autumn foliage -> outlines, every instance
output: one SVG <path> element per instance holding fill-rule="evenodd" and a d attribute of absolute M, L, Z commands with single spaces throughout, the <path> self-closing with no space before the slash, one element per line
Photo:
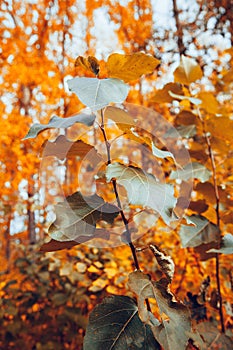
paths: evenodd
<path fill-rule="evenodd" d="M 27 5 L 27 16 L 20 15 L 20 2 L 11 5 L 4 1 L 1 10 L 9 35 L 0 28 L 3 39 L 2 76 L 1 124 L 4 133 L 1 137 L 2 152 L 1 169 L 1 239 L 2 243 L 0 287 L 0 349 L 7 349 L 111 349 L 230 349 L 232 345 L 232 297 L 233 283 L 231 257 L 233 252 L 232 143 L 233 122 L 232 117 L 232 49 L 223 50 L 211 63 L 211 74 L 207 77 L 205 60 L 199 56 L 194 59 L 189 54 L 181 55 L 168 81 L 161 81 L 170 68 L 162 61 L 163 48 L 155 56 L 153 49 L 154 32 L 151 1 L 143 1 L 137 7 L 131 0 L 128 7 L 118 4 L 118 12 L 110 1 L 86 2 L 86 8 L 78 8 L 75 1 L 58 1 L 57 7 L 44 1 Z M 122 26 L 115 30 L 124 53 L 110 53 L 100 59 L 92 30 L 95 14 L 102 6 L 116 25 L 121 17 Z M 73 30 L 78 12 L 90 20 L 83 39 L 87 46 L 82 57 L 77 51 L 72 58 L 69 49 L 75 37 Z M 227 7 L 222 28 L 227 31 L 228 12 Z M 175 12 L 178 32 L 182 35 L 182 29 Z M 179 42 L 177 48 L 180 55 L 183 43 Z M 139 23 L 144 23 L 144 30 L 139 30 Z M 31 22 L 34 38 L 29 29 Z"/>

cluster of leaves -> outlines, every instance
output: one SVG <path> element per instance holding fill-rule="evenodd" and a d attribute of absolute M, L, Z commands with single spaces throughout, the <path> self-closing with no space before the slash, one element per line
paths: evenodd
<path fill-rule="evenodd" d="M 177 133 L 173 130 L 166 130 L 166 140 L 173 140 L 178 146 L 177 134 L 185 138 L 191 157 L 187 164 L 179 156 L 179 147 L 176 155 L 166 150 L 156 147 L 152 134 L 139 127 L 140 116 L 131 115 L 127 109 L 112 104 L 120 104 L 124 102 L 129 90 L 127 83 L 139 78 L 143 74 L 151 73 L 159 63 L 154 57 L 141 53 L 130 55 L 112 54 L 107 61 L 108 79 L 99 79 L 100 69 L 98 61 L 93 57 L 78 57 L 75 63 L 92 72 L 96 77 L 91 78 L 77 77 L 68 81 L 69 89 L 75 93 L 83 104 L 91 109 L 86 118 L 83 114 L 63 119 L 54 116 L 47 125 L 34 124 L 25 138 L 35 137 L 45 129 L 54 128 L 65 129 L 77 123 L 83 123 L 91 128 L 94 123 L 100 127 L 98 137 L 104 140 L 107 156 L 100 154 L 95 147 L 85 142 L 80 138 L 73 143 L 60 135 L 54 143 L 48 142 L 44 150 L 44 156 L 68 157 L 77 157 L 82 160 L 92 151 L 97 162 L 91 163 L 96 166 L 101 159 L 103 163 L 97 179 L 109 190 L 105 192 L 96 186 L 96 194 L 84 195 L 79 189 L 55 206 L 56 219 L 49 229 L 50 241 L 42 246 L 42 251 L 53 251 L 74 246 L 83 242 L 101 239 L 110 242 L 113 235 L 117 236 L 119 242 L 128 244 L 131 249 L 137 271 L 129 275 L 129 288 L 137 297 L 137 304 L 132 298 L 120 296 L 112 296 L 96 307 L 91 314 L 84 342 L 84 349 L 126 349 L 132 346 L 136 349 L 175 349 L 198 348 L 203 349 L 213 344 L 224 349 L 232 345 L 230 338 L 223 336 L 215 329 L 213 340 L 206 330 L 207 325 L 195 331 L 192 327 L 188 304 L 194 316 L 196 306 L 201 305 L 196 319 L 207 318 L 206 313 L 201 317 L 205 303 L 198 295 L 188 294 L 187 306 L 176 300 L 174 293 L 170 293 L 170 285 L 173 280 L 174 270 L 174 261 L 154 245 L 148 244 L 160 268 L 162 276 L 159 280 L 155 281 L 140 271 L 136 250 L 132 240 L 132 233 L 138 230 L 134 220 L 137 215 L 137 210 L 152 210 L 157 216 L 154 227 L 159 215 L 163 218 L 159 225 L 172 225 L 186 213 L 186 219 L 177 227 L 182 246 L 199 252 L 202 260 L 217 259 L 217 299 L 216 308 L 220 314 L 222 331 L 224 331 L 223 313 L 219 265 L 219 253 L 232 254 L 232 235 L 226 231 L 231 229 L 229 222 L 221 221 L 221 211 L 226 215 L 225 206 L 220 207 L 218 176 L 216 168 L 217 152 L 222 144 L 215 133 L 215 120 L 218 125 L 218 117 L 232 129 L 231 119 L 225 115 L 224 107 L 220 108 L 217 99 L 208 92 L 196 92 L 192 85 L 203 76 L 201 69 L 192 59 L 183 56 L 180 64 L 174 73 L 175 82 L 168 84 L 152 96 L 151 103 L 172 103 L 176 101 L 179 111 L 175 116 L 174 124 L 177 128 Z M 168 158 L 175 160 L 176 169 L 168 171 L 171 184 L 163 183 L 150 173 L 139 167 L 125 163 L 121 160 L 113 161 L 111 156 L 112 144 L 108 139 L 109 131 L 107 120 L 113 121 L 118 129 L 117 137 L 133 140 L 145 146 L 153 160 L 159 159 L 162 164 Z M 182 195 L 188 188 L 191 195 L 194 179 L 194 193 L 202 191 L 205 197 L 211 193 L 216 203 L 208 203 L 207 198 L 187 203 Z M 127 196 L 127 204 L 122 205 L 118 190 L 119 185 L 125 188 Z M 157 316 L 151 312 L 149 304 L 150 299 L 155 299 L 158 310 Z M 228 203 L 227 212 L 231 204 L 227 191 L 229 184 L 225 181 L 226 187 L 222 190 Z M 112 231 L 122 219 L 124 226 L 117 233 Z M 107 199 L 115 196 L 115 205 L 111 204 Z M 207 286 L 199 294 L 205 297 Z M 175 194 L 179 190 L 181 194 L 178 200 Z M 125 211 L 130 212 L 130 216 L 126 218 Z M 203 148 L 197 150 L 197 144 Z M 66 149 L 66 153 L 62 148 L 62 144 Z M 112 183 L 112 189 L 107 186 Z M 117 323 L 118 327 L 112 326 Z M 211 141 L 209 135 L 211 131 Z"/>

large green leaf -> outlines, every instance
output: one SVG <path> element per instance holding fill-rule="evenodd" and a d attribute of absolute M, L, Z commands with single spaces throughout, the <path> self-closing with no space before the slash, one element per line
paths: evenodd
<path fill-rule="evenodd" d="M 81 113 L 72 117 L 62 118 L 55 116 L 52 117 L 48 123 L 49 124 L 41 124 L 37 123 L 33 125 L 32 126 L 28 132 L 28 134 L 24 137 L 24 141 L 25 139 L 34 138 L 40 133 L 48 129 L 55 128 L 61 129 L 63 128 L 65 129 L 75 124 L 76 123 L 81 123 L 90 126 L 94 123 L 95 118 L 95 114 L 89 114 Z"/>
<path fill-rule="evenodd" d="M 84 236 L 93 237 L 93 239 L 96 229 L 96 224 L 100 219 L 112 224 L 115 218 L 119 213 L 119 209 L 115 206 L 105 202 L 102 198 L 95 194 L 90 196 L 84 196 L 79 192 L 77 192 L 67 197 L 65 201 L 55 205 L 56 220 L 49 228 L 49 233 L 52 239 L 59 241 L 72 241 L 77 240 L 79 243 L 79 238 Z"/>
<path fill-rule="evenodd" d="M 125 187 L 127 191 L 129 203 L 135 205 L 146 207 L 146 206 L 154 210 L 160 214 L 163 219 L 165 223 L 169 224 L 173 220 L 172 211 L 176 204 L 176 199 L 174 196 L 174 190 L 172 186 L 167 184 L 159 183 L 153 175 L 143 172 L 141 169 L 131 166 L 128 167 L 119 163 L 113 163 L 108 165 L 106 173 L 106 177 L 108 182 L 115 178 L 119 184 Z"/>
<path fill-rule="evenodd" d="M 233 254 L 233 235 L 231 234 L 226 234 L 222 239 L 220 244 L 220 248 L 218 249 L 211 249 L 208 251 L 206 252 L 211 253 L 220 253 L 228 255 L 229 254 Z"/>
<path fill-rule="evenodd" d="M 138 315 L 138 309 L 134 300 L 126 296 L 111 296 L 104 299 L 102 303 L 96 306 L 90 315 L 89 322 L 84 340 L 84 350 L 152 350 L 158 350 L 161 348 L 154 338 L 149 326 L 143 324 Z"/>
<path fill-rule="evenodd" d="M 153 282 L 148 275 L 144 274 L 140 271 L 134 271 L 129 276 L 129 288 L 138 295 L 138 305 L 139 315 L 142 320 L 148 324 L 149 324 L 155 337 L 162 346 L 164 350 L 185 350 L 192 331 L 191 326 L 191 318 L 188 310 L 186 306 L 180 302 L 178 302 L 173 294 L 169 291 L 168 280 L 164 278 L 157 282 Z M 145 305 L 145 299 L 149 298 L 154 298 L 158 305 L 160 311 L 160 315 L 163 315 L 161 323 L 156 325 L 152 320 L 148 311 Z"/>
<path fill-rule="evenodd" d="M 218 241 L 219 235 L 219 228 L 204 217 L 200 215 L 191 215 L 186 221 L 190 224 L 194 224 L 191 226 L 181 225 L 179 234 L 182 242 L 182 246 L 185 247 L 196 247 L 204 243 L 208 243 L 216 241 Z"/>
<path fill-rule="evenodd" d="M 170 175 L 170 178 L 173 179 L 178 179 L 186 181 L 190 179 L 194 179 L 194 178 L 198 179 L 202 182 L 206 182 L 211 176 L 211 172 L 203 165 L 200 163 L 196 162 L 192 162 L 192 163 L 187 164 L 182 170 L 172 171 Z"/>
<path fill-rule="evenodd" d="M 81 102 L 88 107 L 95 111 L 99 110 L 106 106 L 110 103 L 120 103 L 124 102 L 128 94 L 129 86 L 122 81 L 118 79 L 101 79 L 93 78 L 77 77 L 67 81 L 68 86 L 71 91 L 75 92 Z"/>

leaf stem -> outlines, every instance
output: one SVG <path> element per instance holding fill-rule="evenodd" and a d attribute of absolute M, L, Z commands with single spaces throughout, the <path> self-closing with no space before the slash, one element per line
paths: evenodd
<path fill-rule="evenodd" d="M 217 176 L 215 160 L 212 148 L 209 134 L 207 133 L 204 119 L 203 119 L 199 109 L 198 110 L 198 115 L 202 125 L 202 128 L 205 139 L 207 145 L 208 153 L 211 162 L 211 166 L 213 175 L 214 188 L 216 207 L 215 206 L 216 218 L 216 223 L 219 228 L 220 228 L 220 215 L 219 208 L 220 200 L 218 186 L 217 180 Z M 215 266 L 216 280 L 218 293 L 219 301 L 219 313 L 222 333 L 225 333 L 225 327 L 223 313 L 223 303 L 221 290 L 220 271 L 220 262 L 219 255 L 220 254 L 216 253 L 215 258 Z M 218 243 L 219 245 L 219 249 L 220 247 L 220 239 Z"/>

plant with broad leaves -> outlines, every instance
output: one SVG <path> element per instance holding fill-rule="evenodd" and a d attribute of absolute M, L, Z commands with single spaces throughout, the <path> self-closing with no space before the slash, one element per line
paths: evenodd
<path fill-rule="evenodd" d="M 160 145 L 156 145 L 155 137 L 140 126 L 135 116 L 122 104 L 127 97 L 129 90 L 128 82 L 137 80 L 144 74 L 151 74 L 160 62 L 152 56 L 140 53 L 130 55 L 114 54 L 110 55 L 106 63 L 108 78 L 100 79 L 101 72 L 98 60 L 93 57 L 78 57 L 75 64 L 95 74 L 95 78 L 76 77 L 68 81 L 69 90 L 76 94 L 81 102 L 90 109 L 90 113 L 84 113 L 63 119 L 54 116 L 47 125 L 33 125 L 25 138 L 33 138 L 43 131 L 51 128 L 64 129 L 67 134 L 67 129 L 77 123 L 85 124 L 90 132 L 101 141 L 101 145 L 87 143 L 88 136 L 76 138 L 73 142 L 63 135 L 58 136 L 54 142 L 47 141 L 43 146 L 43 157 L 56 156 L 59 160 L 75 158 L 80 166 L 84 166 L 85 161 L 89 162 L 84 171 L 94 171 L 94 182 L 90 189 L 92 193 L 87 195 L 80 190 L 80 183 L 76 191 L 55 206 L 56 219 L 48 229 L 51 240 L 41 247 L 41 251 L 55 251 L 98 239 L 109 244 L 114 236 L 119 244 L 126 243 L 131 251 L 135 270 L 129 276 L 128 288 L 137 296 L 137 302 L 129 296 L 112 296 L 106 299 L 92 311 L 84 340 L 84 350 L 119 349 L 162 349 L 166 350 L 205 349 L 205 338 L 201 329 L 195 330 L 191 321 L 190 303 L 186 305 L 177 299 L 174 293 L 170 292 L 170 285 L 173 281 L 175 266 L 173 260 L 152 243 L 141 249 L 135 246 L 134 239 L 137 235 L 137 219 L 142 212 L 152 212 L 156 218 L 161 217 L 161 225 L 177 229 L 183 247 L 199 249 L 208 244 L 207 256 L 213 257 L 213 252 L 219 264 L 218 254 L 232 254 L 232 235 L 221 236 L 218 195 L 214 158 L 205 122 L 202 117 L 201 110 L 206 108 L 208 113 L 213 111 L 206 104 L 206 94 L 200 94 L 194 97 L 186 87 L 202 78 L 202 70 L 196 62 L 184 56 L 174 73 L 175 83 L 170 83 L 152 97 L 152 103 L 177 101 L 187 107 L 191 123 L 178 125 L 177 130 L 164 130 L 163 145 L 169 139 L 174 140 L 177 133 L 189 141 L 202 131 L 201 137 L 206 141 L 210 164 L 204 165 L 200 158 L 185 163 L 183 158 Z M 178 222 L 187 207 L 182 196 L 186 187 L 191 194 L 190 180 L 196 181 L 194 191 L 203 188 L 214 174 L 214 196 L 217 200 L 217 223 L 213 223 L 206 217 L 188 212 L 180 226 Z M 128 155 L 114 153 L 114 146 L 118 139 L 122 146 L 127 139 L 135 143 L 150 155 L 150 159 L 161 164 L 168 162 L 172 163 L 168 173 L 163 180 L 160 173 L 153 174 L 134 164 Z M 159 266 L 161 278 L 156 280 L 141 271 L 139 255 L 140 250 L 152 252 Z M 219 311 L 222 331 L 224 330 L 221 293 L 218 270 L 217 275 L 217 284 L 220 301 Z M 111 140 L 109 134 L 114 128 L 115 137 Z M 224 338 L 223 342 L 229 343 L 229 338 Z M 181 196 L 176 195 L 179 188 Z M 169 177 L 170 183 L 165 183 Z"/>

